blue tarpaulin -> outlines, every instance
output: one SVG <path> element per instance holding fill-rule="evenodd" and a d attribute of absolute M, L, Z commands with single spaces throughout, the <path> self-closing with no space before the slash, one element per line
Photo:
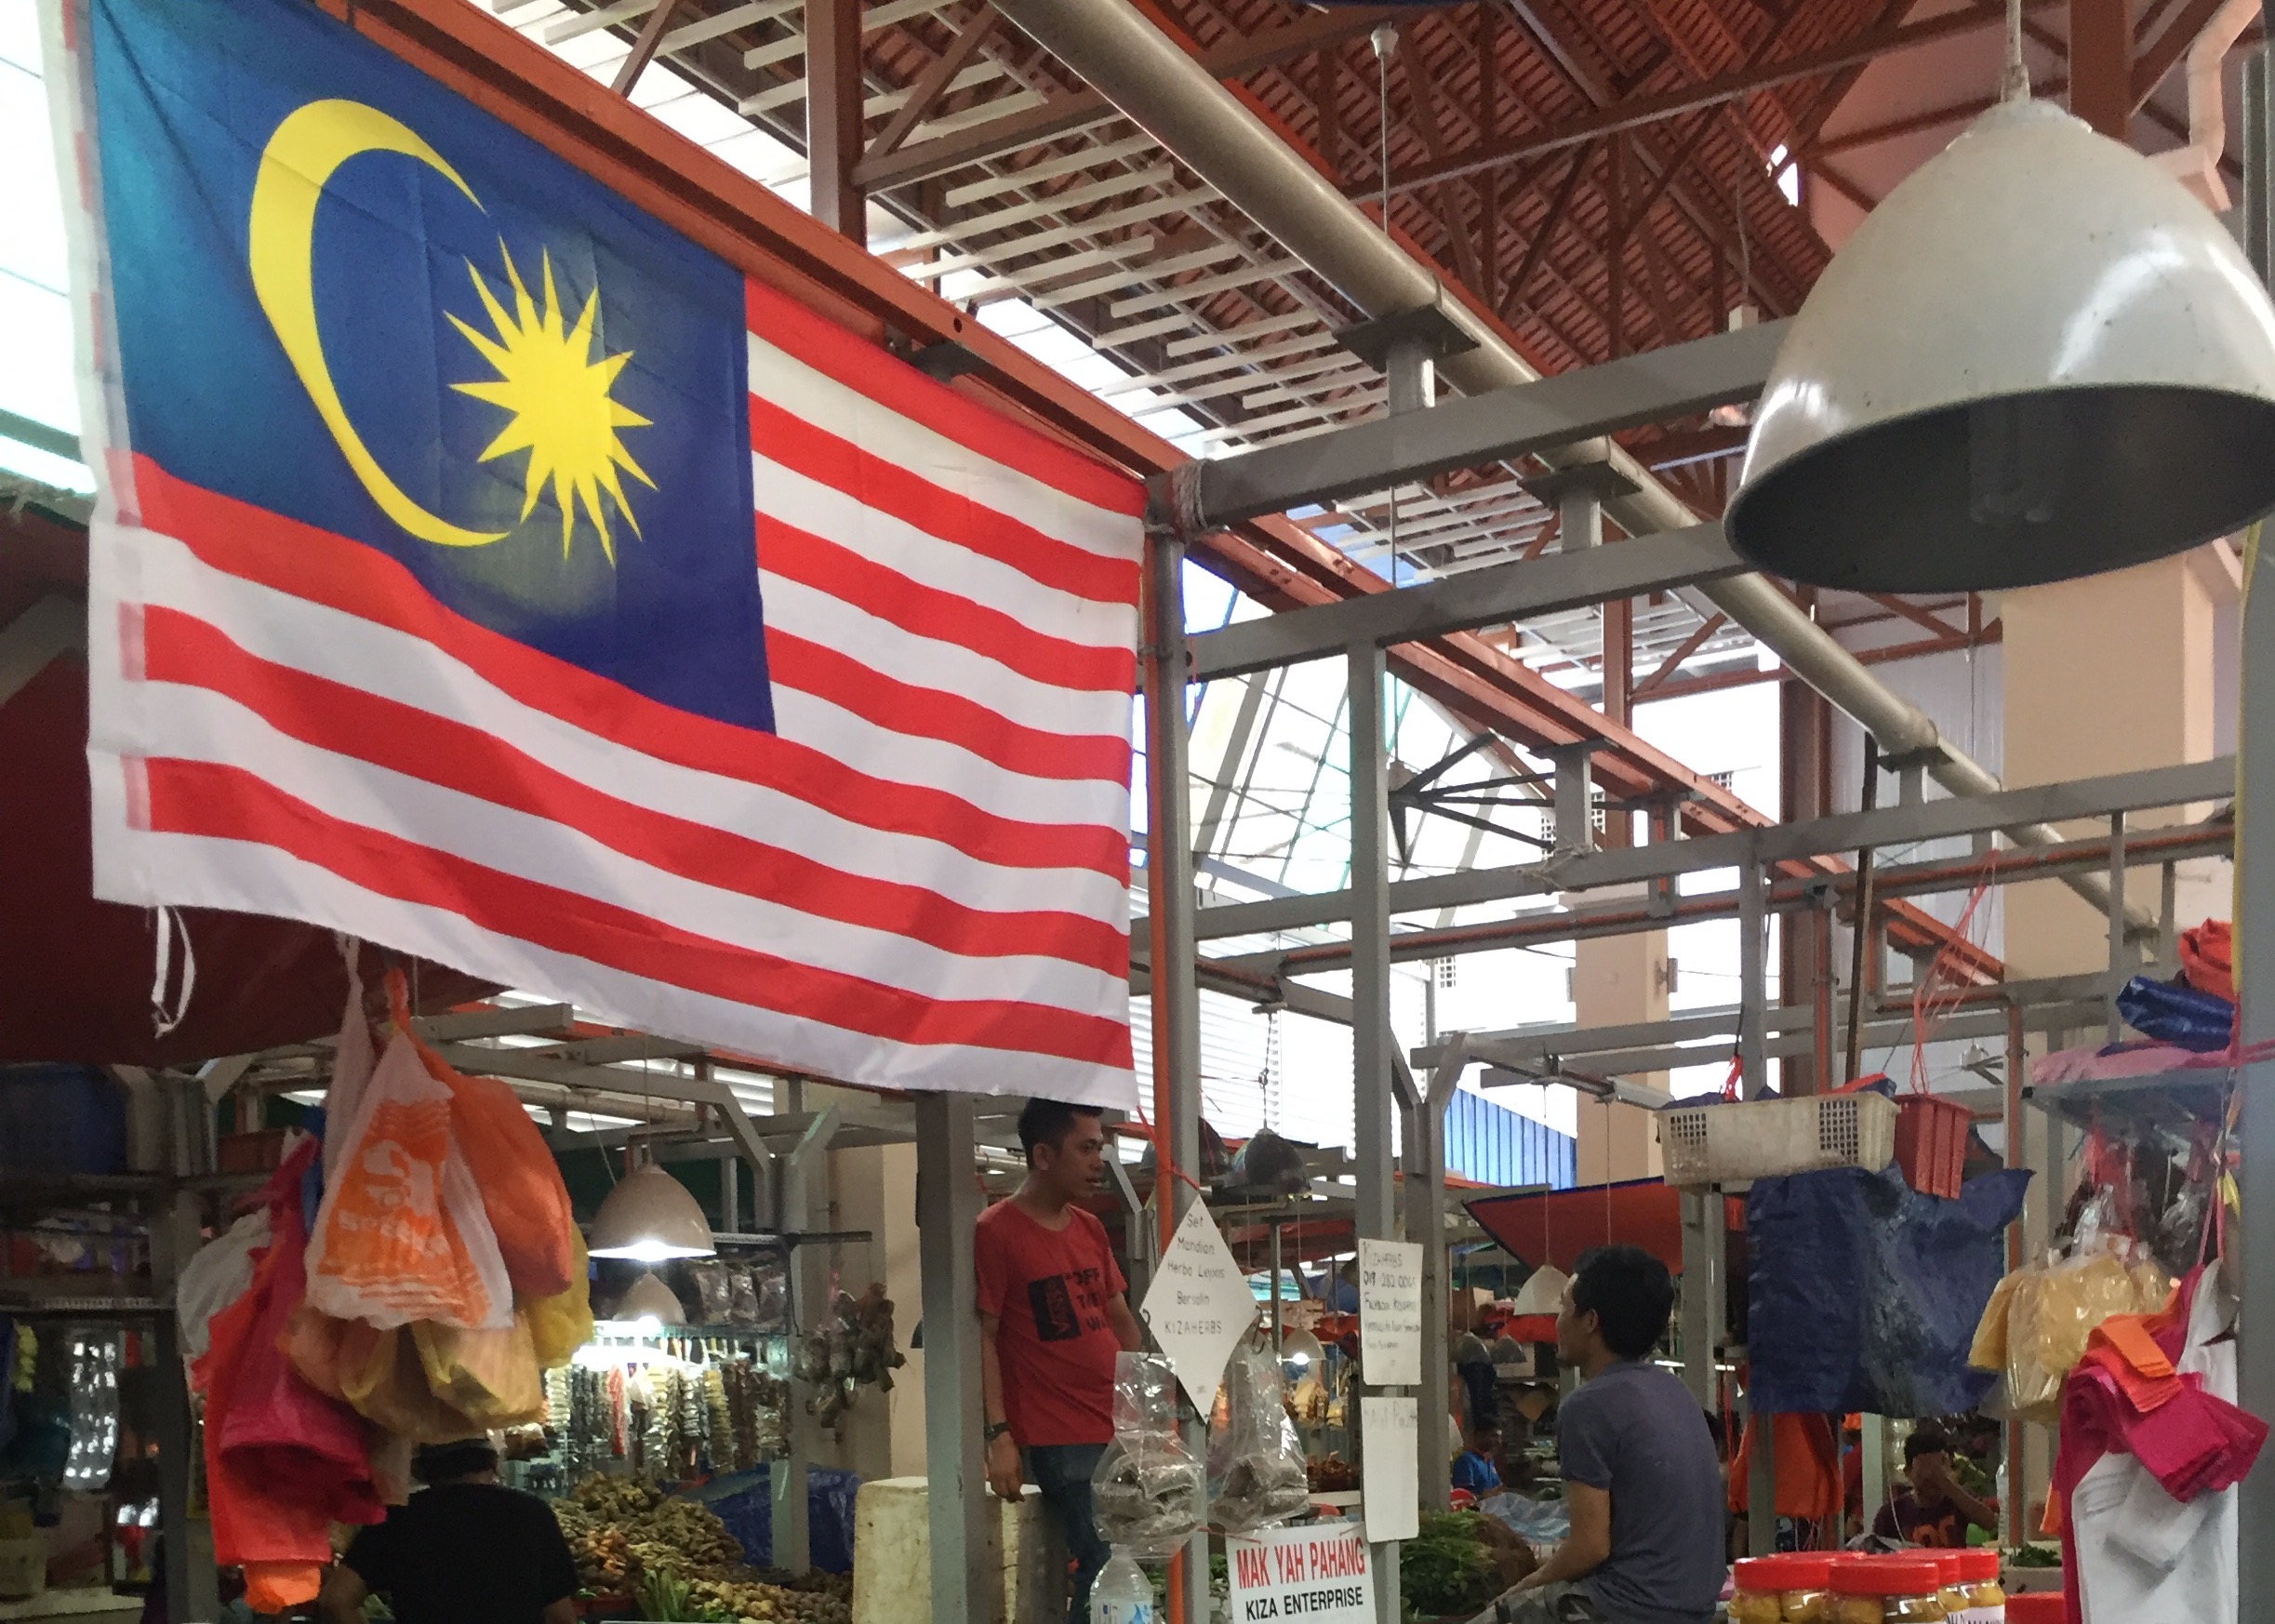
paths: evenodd
<path fill-rule="evenodd" d="M 1757 1180 L 1747 1202 L 1750 1257 L 1749 1350 L 1756 1402 L 1764 1413 L 1874 1414 L 1901 1418 L 1963 1413 L 1982 1402 L 1995 1378 L 1968 1368 L 1967 1355 L 1983 1311 L 2005 1267 L 2004 1230 L 2020 1213 L 2029 1173 L 2008 1169 L 1969 1180 L 1956 1201 L 1921 1195 L 1892 1167 L 1879 1172 L 1842 1169 Z"/>
<path fill-rule="evenodd" d="M 852 1572 L 855 1499 L 862 1481 L 857 1472 L 815 1467 L 808 1469 L 809 1553 L 813 1566 L 831 1573 L 846 1574 Z M 737 1474 L 731 1492 L 714 1498 L 702 1497 L 743 1551 L 746 1564 L 761 1567 L 772 1565 L 772 1508 L 768 1463 L 761 1463 L 752 1472 Z"/>

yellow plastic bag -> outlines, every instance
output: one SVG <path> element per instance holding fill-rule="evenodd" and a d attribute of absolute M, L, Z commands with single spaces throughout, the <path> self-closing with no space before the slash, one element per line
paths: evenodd
<path fill-rule="evenodd" d="M 2135 1256 L 2133 1244 L 2122 1239 L 2095 1245 L 2067 1258 L 2017 1271 L 1999 1284 L 1978 1328 L 1969 1363 L 1979 1368 L 2002 1370 L 2004 1380 L 1994 1408 L 2006 1418 L 2053 1426 L 2058 1419 L 2062 1384 L 2083 1355 L 2090 1332 L 2115 1314 L 2157 1312 L 2171 1293 L 2171 1278 L 2146 1255 Z"/>
<path fill-rule="evenodd" d="M 543 1390 L 526 1314 L 518 1312 L 507 1329 L 476 1331 L 420 1323 L 410 1328 L 431 1391 L 483 1430 L 542 1419 L 545 1410 Z"/>
<path fill-rule="evenodd" d="M 573 1229 L 574 1262 L 568 1290 L 525 1305 L 538 1369 L 551 1369 L 568 1364 L 577 1349 L 592 1340 L 593 1318 L 590 1304 L 587 1255 L 583 1237 Z"/>
<path fill-rule="evenodd" d="M 366 1418 L 385 1431 L 419 1443 L 448 1443 L 485 1431 L 484 1427 L 432 1391 L 412 1327 L 402 1325 L 381 1331 L 360 1322 L 349 1323 L 340 1339 L 339 1366 L 344 1398 Z"/>

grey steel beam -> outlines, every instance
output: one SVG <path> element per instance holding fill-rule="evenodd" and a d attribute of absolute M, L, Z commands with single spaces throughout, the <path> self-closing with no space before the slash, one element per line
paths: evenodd
<path fill-rule="evenodd" d="M 2225 800 L 2233 793 L 2235 760 L 2224 757 L 2210 762 L 1893 806 L 1761 830 L 1651 844 L 1526 864 L 1399 882 L 1390 886 L 1390 912 L 1399 914 L 1640 882 L 1737 866 L 1752 852 L 1770 863 L 1851 852 L 1863 845 L 1885 846 L 2006 829 L 2014 824 L 2106 817 L 2110 812 Z M 1274 932 L 1339 922 L 1351 916 L 1348 890 L 1209 907 L 1200 912 L 1195 933 L 1199 940 Z"/>
<path fill-rule="evenodd" d="M 1389 883 L 1388 719 L 1384 700 L 1386 663 L 1381 646 L 1354 645 L 1347 653 L 1348 741 L 1351 810 L 1353 1073 L 1356 1193 L 1353 1233 L 1358 1239 L 1388 1240 L 1395 1234 L 1392 1101 L 1395 1041 L 1391 1021 L 1388 888 Z M 1385 1621 L 1399 1617 L 1397 1544 L 1370 1539 L 1369 1564 L 1377 1576 L 1377 1607 Z M 1390 1391 L 1368 1384 L 1369 1393 Z"/>
<path fill-rule="evenodd" d="M 1747 566 L 1729 547 L 1718 521 L 1615 546 L 1482 567 L 1430 581 L 1236 623 L 1191 639 L 1195 681 L 1256 672 L 1332 655 L 1358 643 L 1381 646 L 1587 606 L 1608 598 L 1644 595 L 1737 572 Z"/>
<path fill-rule="evenodd" d="M 809 1468 L 817 1455 L 822 1430 L 805 1404 L 793 1404 L 787 1455 L 774 1462 L 770 1475 L 772 1564 L 796 1575 L 810 1572 Z M 836 1106 L 819 1111 L 793 1148 L 781 1156 L 775 1183 L 777 1232 L 801 1232 L 827 1228 L 827 1170 L 823 1161 L 839 1119 Z M 810 1245 L 794 1251 L 790 1274 L 793 1324 L 810 1330 L 826 1324 L 830 1299 L 828 1258 Z"/>
<path fill-rule="evenodd" d="M 924 1364 L 932 1617 L 936 1624 L 986 1624 L 1004 1616 L 1001 1518 L 985 1483 L 981 1440 L 982 1398 L 973 1232 L 985 1201 L 974 1174 L 978 1151 L 975 1129 L 975 1099 L 969 1096 L 925 1092 L 915 1097 L 918 1150 L 917 1205 L 924 1323 L 927 1328 Z"/>
<path fill-rule="evenodd" d="M 2238 801 L 2236 915 L 2238 1045 L 2244 1050 L 2275 1037 L 2275 564 L 2257 541 L 2247 548 L 2239 736 L 2242 770 Z M 2275 1415 L 2275 1061 L 2260 1060 L 2240 1068 L 2237 1089 L 2242 1107 L 2240 1183 L 2242 1216 L 2236 1250 L 2242 1309 L 2238 1332 L 2239 1402 L 2255 1416 Z M 2247 57 L 2245 135 L 2247 247 L 2263 277 L 2268 266 L 2270 160 L 2275 158 L 2275 111 L 2270 110 L 2269 85 L 2275 47 L 2263 45 Z M 2264 1453 L 2240 1487 L 2239 1591 L 2246 1617 L 2264 1616 L 2275 1595 L 2275 1466 Z"/>
<path fill-rule="evenodd" d="M 1190 728 L 1185 706 L 1191 679 L 1187 659 L 1182 566 L 1187 548 L 1173 537 L 1150 537 L 1147 558 L 1150 618 L 1146 663 L 1148 774 L 1150 789 L 1148 862 L 1155 882 L 1153 893 L 1164 914 L 1160 933 L 1164 962 L 1151 965 L 1151 988 L 1154 1042 L 1166 1068 L 1167 1098 L 1157 1113 L 1157 1157 L 1189 1172 L 1199 1167 L 1201 1111 L 1198 975 L 1192 928 L 1197 904 L 1191 813 Z M 1198 1534 L 1185 1545 L 1177 1569 L 1187 1617 L 1205 1617 L 1210 1599 L 1206 1535 Z M 1160 1209 L 1167 1224 L 1181 1219 L 1195 1196 L 1177 1179 L 1164 1178 L 1168 1193 Z M 1196 1491 L 1195 1522 L 1206 1523 L 1205 1485 Z M 1197 1453 L 1204 1449 L 1204 1440 L 1189 1427 L 1189 1437 Z"/>
<path fill-rule="evenodd" d="M 1156 508 L 1165 518 L 1173 510 L 1167 488 L 1173 477 L 1191 478 L 1195 487 L 1177 499 L 1197 533 L 1299 506 L 1381 489 L 1451 470 L 1476 467 L 1572 445 L 1624 429 L 1684 417 L 1760 394 L 1787 326 L 1779 322 L 1729 332 L 1447 402 L 1422 412 L 1401 413 L 1290 444 L 1194 464 L 1195 474 L 1160 474 L 1150 481 Z"/>

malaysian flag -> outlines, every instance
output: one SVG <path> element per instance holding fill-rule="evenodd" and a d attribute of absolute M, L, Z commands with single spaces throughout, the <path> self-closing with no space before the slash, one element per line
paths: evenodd
<path fill-rule="evenodd" d="M 594 1017 L 858 1084 L 1130 1102 L 1126 844 L 1141 495 L 1137 482 L 968 400 L 743 274 L 299 0 L 70 0 L 67 72 L 87 128 L 86 262 L 108 271 L 91 300 L 105 504 L 91 539 L 90 750 L 98 894 L 132 904 L 197 904 L 311 920 L 573 1003 Z"/>

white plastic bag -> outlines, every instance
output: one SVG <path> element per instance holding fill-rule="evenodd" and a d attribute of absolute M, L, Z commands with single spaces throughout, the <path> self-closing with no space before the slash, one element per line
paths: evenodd
<path fill-rule="evenodd" d="M 411 1040 L 398 1034 L 387 1045 L 345 1129 L 337 1166 L 328 1180 L 307 1251 L 308 1302 L 324 1313 L 385 1329 L 421 1320 L 466 1329 L 503 1329 L 512 1323 L 511 1285 L 478 1189 L 455 1139 L 449 1086 L 430 1076 Z M 342 1130 L 327 1124 L 327 1138 Z"/>
<path fill-rule="evenodd" d="M 271 1228 L 266 1207 L 239 1218 L 231 1229 L 197 1251 L 183 1266 L 177 1284 L 177 1305 L 181 1353 L 189 1361 L 204 1356 L 209 1345 L 209 1323 L 213 1316 L 238 1298 L 250 1286 L 254 1271 L 252 1253 L 270 1245 Z"/>
<path fill-rule="evenodd" d="M 364 987 L 357 970 L 361 943 L 349 938 L 341 945 L 348 982 L 346 1004 L 337 1045 L 332 1077 L 325 1098 L 326 1137 L 323 1151 L 323 1166 L 326 1184 L 337 1176 L 340 1155 L 348 1138 L 345 1132 L 357 1114 L 375 1063 L 375 1053 L 364 1009 Z"/>

